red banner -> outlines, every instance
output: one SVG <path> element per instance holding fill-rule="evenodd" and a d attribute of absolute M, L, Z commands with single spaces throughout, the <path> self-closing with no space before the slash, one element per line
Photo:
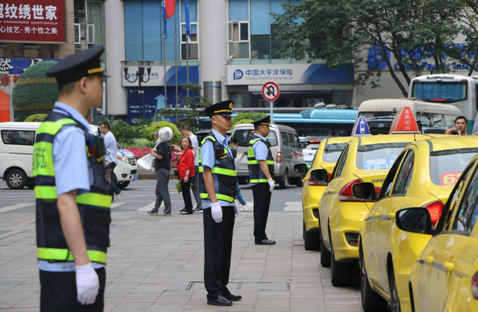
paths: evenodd
<path fill-rule="evenodd" d="M 11 41 L 18 41 L 26 43 L 32 42 L 49 43 L 61 43 L 66 42 L 65 31 L 65 0 L 0 0 L 0 42 Z"/>

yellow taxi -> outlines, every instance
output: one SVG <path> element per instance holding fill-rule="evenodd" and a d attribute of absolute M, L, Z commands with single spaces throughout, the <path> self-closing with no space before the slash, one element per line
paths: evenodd
<path fill-rule="evenodd" d="M 413 142 L 406 147 L 398 157 L 383 183 L 381 191 L 376 199 L 373 195 L 374 185 L 365 183 L 357 184 L 353 191 L 359 191 L 355 196 L 365 199 L 375 199 L 376 202 L 365 217 L 360 230 L 359 250 L 361 269 L 362 304 L 365 311 L 376 311 L 378 307 L 386 308 L 387 304 L 391 303 L 392 311 L 411 311 L 408 293 L 408 281 L 410 271 L 419 253 L 427 243 L 430 237 L 426 235 L 418 235 L 399 230 L 394 221 L 397 210 L 408 207 L 423 207 L 429 211 L 434 226 L 441 215 L 444 205 L 454 185 L 469 162 L 478 151 L 478 137 L 443 136 L 439 138 L 432 138 Z"/>
<path fill-rule="evenodd" d="M 419 134 L 418 128 L 413 118 L 414 127 L 406 131 L 397 131 L 397 124 L 395 120 L 404 119 L 405 114 L 399 111 L 391 128 L 392 133 L 399 132 L 403 134 L 397 134 L 355 137 L 348 142 L 337 163 L 329 183 L 318 205 L 319 214 L 320 242 L 320 262 L 323 267 L 331 266 L 331 281 L 334 286 L 347 286 L 351 284 L 353 276 L 352 271 L 353 267 L 358 265 L 359 252 L 358 247 L 359 230 L 365 216 L 373 205 L 373 201 L 361 199 L 352 194 L 352 188 L 355 184 L 363 182 L 372 182 L 378 192 L 388 172 L 403 149 L 411 142 L 419 139 L 433 137 L 429 135 Z M 354 127 L 353 133 L 358 134 L 355 130 L 359 128 L 367 128 L 366 122 L 361 116 L 355 125 L 361 124 L 361 127 Z M 328 182 L 325 171 L 321 170 L 323 179 L 318 179 Z M 411 113 L 407 113 L 407 119 Z M 404 120 L 399 124 L 402 125 Z M 412 111 L 408 108 L 408 112 Z"/>
<path fill-rule="evenodd" d="M 346 144 L 352 137 L 333 137 L 322 140 L 313 159 L 311 168 L 307 173 L 304 179 L 304 185 L 302 191 L 303 223 L 303 230 L 304 246 L 306 250 L 319 250 L 319 240 L 318 211 L 317 207 L 324 190 L 327 186 L 327 182 L 320 182 L 313 179 L 311 172 L 316 169 L 322 169 L 331 174 L 338 158 L 340 155 Z"/>
<path fill-rule="evenodd" d="M 433 224 L 433 215 L 425 208 L 417 207 L 398 210 L 396 214 L 396 226 L 409 235 L 421 236 L 429 240 L 417 258 L 412 268 L 406 285 L 409 292 L 411 308 L 412 311 L 444 311 L 451 312 L 478 311 L 478 226 L 475 227 L 478 215 L 478 156 L 475 156 L 464 170 L 449 197 L 442 214 L 434 229 Z M 474 154 L 478 152 L 475 147 Z"/>

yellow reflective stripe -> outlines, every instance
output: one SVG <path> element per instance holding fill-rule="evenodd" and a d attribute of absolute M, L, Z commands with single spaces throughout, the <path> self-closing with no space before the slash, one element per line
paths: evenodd
<path fill-rule="evenodd" d="M 76 203 L 81 204 L 96 206 L 108 208 L 110 208 L 111 203 L 112 199 L 112 196 L 108 195 L 101 194 L 89 192 L 83 194 L 76 197 Z"/>
<path fill-rule="evenodd" d="M 73 119 L 65 118 L 59 120 L 55 122 L 50 121 L 46 121 L 41 124 L 37 132 L 37 136 L 39 134 L 45 133 L 49 134 L 54 135 L 65 125 L 72 124 L 78 124 Z"/>
<path fill-rule="evenodd" d="M 33 159 L 33 169 L 32 174 L 34 178 L 39 175 L 48 176 L 55 176 L 53 161 L 53 155 L 52 150 L 53 144 L 49 142 L 39 142 L 34 144 Z"/>
<path fill-rule="evenodd" d="M 248 148 L 248 158 L 255 158 L 255 154 L 253 150 L 253 148 L 254 147 L 250 146 Z"/>
<path fill-rule="evenodd" d="M 212 140 L 214 142 L 217 140 L 212 136 L 208 136 L 206 137 L 201 141 L 201 145 L 203 145 L 208 138 Z"/>
<path fill-rule="evenodd" d="M 227 169 L 222 168 L 214 167 L 212 171 L 213 174 L 218 174 L 230 176 L 236 176 L 236 172 L 235 170 Z"/>
<path fill-rule="evenodd" d="M 219 200 L 228 201 L 228 202 L 232 202 L 234 201 L 234 197 L 229 196 L 221 194 L 216 194 L 216 198 Z M 210 199 L 208 194 L 206 193 L 200 193 L 201 200 L 202 199 Z"/>
<path fill-rule="evenodd" d="M 199 173 L 205 172 L 204 171 L 204 170 L 202 166 L 199 166 L 198 169 Z"/>
<path fill-rule="evenodd" d="M 69 249 L 47 248 L 37 247 L 37 258 L 43 260 L 66 261 L 74 261 L 73 256 Z M 106 253 L 101 251 L 91 250 L 86 250 L 90 261 L 95 262 L 106 264 Z"/>
<path fill-rule="evenodd" d="M 55 186 L 35 186 L 34 190 L 35 192 L 35 197 L 39 199 L 57 199 L 56 188 Z"/>
<path fill-rule="evenodd" d="M 274 165 L 274 161 L 272 160 L 266 160 L 266 163 L 269 165 Z"/>
<path fill-rule="evenodd" d="M 268 183 L 268 179 L 252 179 L 248 182 L 253 183 Z"/>
<path fill-rule="evenodd" d="M 256 160 L 250 160 L 249 162 L 248 160 L 248 165 L 251 165 L 258 164 L 258 161 Z"/>

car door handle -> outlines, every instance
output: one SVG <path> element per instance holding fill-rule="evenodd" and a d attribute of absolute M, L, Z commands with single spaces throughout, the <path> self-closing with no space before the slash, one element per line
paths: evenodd
<path fill-rule="evenodd" d="M 394 219 L 395 217 L 395 213 L 390 213 L 388 214 L 391 219 Z"/>
<path fill-rule="evenodd" d="M 430 265 L 433 264 L 434 260 L 435 259 L 431 256 L 430 256 L 426 258 L 426 260 Z"/>
<path fill-rule="evenodd" d="M 445 270 L 448 272 L 454 271 L 455 267 L 455 265 L 453 263 L 449 262 L 445 262 L 444 265 Z"/>
<path fill-rule="evenodd" d="M 377 218 L 381 215 L 380 214 L 379 212 L 375 212 L 374 215 L 375 218 Z"/>

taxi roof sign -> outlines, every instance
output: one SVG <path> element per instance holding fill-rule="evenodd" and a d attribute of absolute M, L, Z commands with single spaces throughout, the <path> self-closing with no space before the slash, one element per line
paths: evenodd
<path fill-rule="evenodd" d="M 355 123 L 352 132 L 352 136 L 366 136 L 371 135 L 369 127 L 365 117 L 361 116 L 360 116 Z"/>
<path fill-rule="evenodd" d="M 395 118 L 392 123 L 389 133 L 391 134 L 396 133 L 396 134 L 401 133 L 421 133 L 418 128 L 418 126 L 414 115 L 410 107 L 404 106 L 396 113 Z"/>

